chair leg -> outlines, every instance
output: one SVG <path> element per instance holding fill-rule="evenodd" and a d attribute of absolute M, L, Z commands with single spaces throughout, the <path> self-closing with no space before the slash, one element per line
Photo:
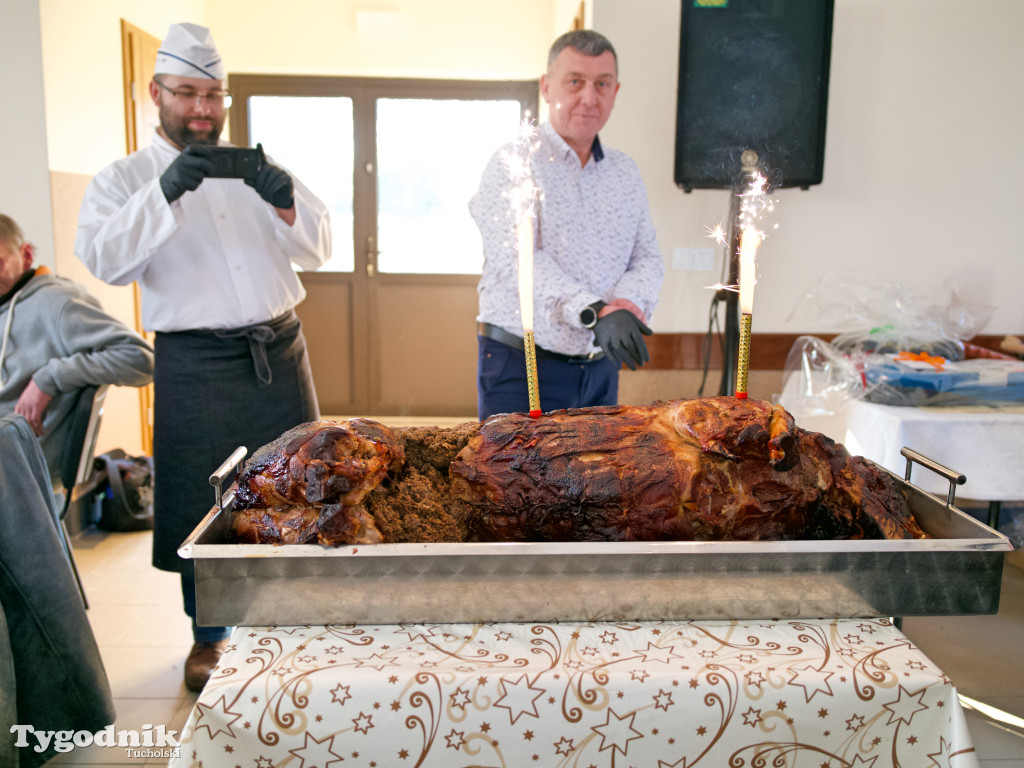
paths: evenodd
<path fill-rule="evenodd" d="M 89 606 L 82 581 L 75 560 L 66 523 L 62 517 L 59 527 L 61 535 L 71 569 L 79 590 L 83 603 L 84 608 L 88 610 Z"/>

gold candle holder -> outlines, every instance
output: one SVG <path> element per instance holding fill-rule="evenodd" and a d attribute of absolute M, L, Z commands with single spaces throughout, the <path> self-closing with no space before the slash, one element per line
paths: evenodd
<path fill-rule="evenodd" d="M 742 313 L 739 340 L 736 397 L 740 399 L 747 399 L 749 360 L 751 337 L 752 317 L 751 313 Z"/>
<path fill-rule="evenodd" d="M 530 330 L 524 332 L 524 352 L 525 350 L 530 416 L 537 419 L 542 413 L 540 407 L 538 377 L 536 362 L 536 352 L 534 331 Z"/>

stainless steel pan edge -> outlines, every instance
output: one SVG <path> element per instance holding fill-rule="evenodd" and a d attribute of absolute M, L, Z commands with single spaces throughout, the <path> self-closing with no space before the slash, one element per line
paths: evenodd
<path fill-rule="evenodd" d="M 936 539 L 880 541 L 527 543 L 389 544 L 332 548 L 315 545 L 241 545 L 229 543 L 230 503 L 212 509 L 180 549 L 179 555 L 195 560 L 199 623 L 217 625 L 592 620 L 857 617 L 996 613 L 998 606 L 1003 557 L 1014 545 L 1004 536 L 896 476 L 923 528 Z"/>

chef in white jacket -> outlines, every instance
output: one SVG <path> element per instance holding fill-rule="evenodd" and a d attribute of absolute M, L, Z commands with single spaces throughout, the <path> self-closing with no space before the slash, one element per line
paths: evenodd
<path fill-rule="evenodd" d="M 180 572 L 186 613 L 192 616 L 195 643 L 184 666 L 187 687 L 200 691 L 223 650 L 230 627 L 199 627 L 195 621 L 195 595 L 191 561 L 179 559 L 175 551 L 212 505 L 213 495 L 206 479 L 239 444 L 253 451 L 293 426 L 319 417 L 304 337 L 294 308 L 306 294 L 292 266 L 314 271 L 330 257 L 331 242 L 328 210 L 300 181 L 268 159 L 256 178 L 211 178 L 215 165 L 210 147 L 218 144 L 230 98 L 226 90 L 224 68 L 208 28 L 186 23 L 172 24 L 159 50 L 149 94 L 159 109 L 160 123 L 151 145 L 111 164 L 96 175 L 85 192 L 74 250 L 95 276 L 111 284 L 140 283 L 144 329 L 155 333 L 154 413 L 155 521 L 153 562 L 157 568 Z"/>

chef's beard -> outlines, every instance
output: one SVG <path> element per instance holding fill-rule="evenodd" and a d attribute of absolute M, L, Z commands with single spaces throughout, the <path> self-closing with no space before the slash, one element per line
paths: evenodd
<path fill-rule="evenodd" d="M 224 118 L 211 115 L 202 117 L 214 124 L 209 131 L 195 132 L 188 128 L 188 122 L 194 118 L 185 117 L 175 113 L 161 102 L 159 106 L 159 115 L 161 127 L 168 138 L 179 147 L 183 148 L 190 144 L 197 144 L 215 146 L 223 129 Z"/>

